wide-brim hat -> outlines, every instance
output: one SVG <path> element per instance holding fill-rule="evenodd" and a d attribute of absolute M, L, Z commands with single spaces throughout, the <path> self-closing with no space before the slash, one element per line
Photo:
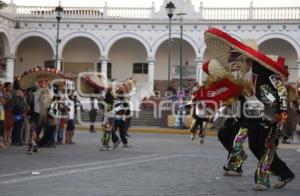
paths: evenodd
<path fill-rule="evenodd" d="M 214 49 L 223 53 L 230 52 L 231 48 L 237 51 L 251 59 L 259 63 L 263 66 L 272 71 L 285 77 L 288 77 L 289 73 L 288 72 L 284 67 L 284 59 L 282 58 L 278 58 L 276 62 L 264 54 L 241 42 L 234 38 L 228 34 L 216 28 L 209 28 L 204 34 L 204 36 L 205 42 L 209 51 L 213 50 Z M 215 58 L 218 59 L 218 55 L 217 57 L 215 53 L 210 54 Z"/>
<path fill-rule="evenodd" d="M 280 56 L 274 55 L 270 55 L 268 54 L 267 56 L 272 59 L 272 60 L 277 62 L 278 64 L 278 66 L 287 71 L 288 74 L 286 75 L 280 74 L 279 72 L 279 75 L 283 77 L 284 80 L 288 80 L 287 79 L 289 75 L 288 68 L 286 67 L 285 62 L 285 58 Z"/>
<path fill-rule="evenodd" d="M 80 81 L 80 92 L 84 94 L 92 94 L 96 92 L 94 91 L 102 91 L 108 89 L 108 83 L 102 76 L 94 74 L 89 74 L 81 76 Z"/>
<path fill-rule="evenodd" d="M 35 67 L 25 72 L 24 71 L 22 75 L 18 77 L 18 81 L 21 88 L 24 89 L 28 89 L 35 86 L 36 84 L 36 83 L 40 77 L 45 77 L 49 79 L 49 83 L 50 82 L 56 79 L 64 79 L 65 77 L 60 71 L 54 68 L 46 67 Z"/>
<path fill-rule="evenodd" d="M 118 92 L 122 91 L 122 93 L 126 95 L 127 93 L 127 95 L 133 92 L 134 89 L 136 85 L 136 82 L 131 78 L 129 78 L 127 79 L 116 87 L 116 94 L 118 94 Z"/>

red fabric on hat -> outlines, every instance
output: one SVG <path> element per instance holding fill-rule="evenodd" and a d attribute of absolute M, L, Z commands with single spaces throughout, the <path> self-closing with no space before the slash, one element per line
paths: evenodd
<path fill-rule="evenodd" d="M 205 63 L 204 63 L 202 68 L 205 73 L 209 75 L 209 68 L 208 70 L 209 66 L 209 62 L 211 62 L 209 61 Z"/>

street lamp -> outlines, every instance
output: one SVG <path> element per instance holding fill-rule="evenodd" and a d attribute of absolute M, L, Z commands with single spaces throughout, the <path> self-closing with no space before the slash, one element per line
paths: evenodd
<path fill-rule="evenodd" d="M 56 17 L 57 21 L 57 32 L 56 47 L 56 54 L 55 65 L 56 69 L 61 70 L 61 66 L 58 67 L 58 49 L 60 41 L 59 36 L 60 21 L 63 15 L 64 11 L 62 7 L 61 8 L 61 4 L 59 1 L 59 5 L 55 8 Z"/>
<path fill-rule="evenodd" d="M 165 9 L 166 9 L 169 20 L 169 31 L 168 48 L 168 84 L 167 82 L 169 88 L 170 85 L 170 80 L 171 64 L 171 21 L 174 14 L 176 8 L 173 2 L 172 1 L 168 1 L 170 2 L 166 5 Z"/>
<path fill-rule="evenodd" d="M 180 128 L 181 128 L 185 127 L 183 125 L 184 119 L 183 115 L 184 109 L 183 90 L 183 18 L 186 13 L 182 12 L 180 12 L 176 14 L 178 16 L 180 24 L 180 94 L 179 100 L 181 103 L 179 107 L 179 111 L 180 119 L 179 124 Z"/>
<path fill-rule="evenodd" d="M 183 18 L 185 14 L 186 16 L 186 13 L 182 12 L 175 14 L 179 17 L 180 25 L 180 90 L 183 91 Z"/>

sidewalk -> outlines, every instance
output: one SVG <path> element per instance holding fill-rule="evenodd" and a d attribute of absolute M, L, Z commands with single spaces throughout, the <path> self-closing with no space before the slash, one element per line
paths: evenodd
<path fill-rule="evenodd" d="M 175 134 L 190 135 L 189 130 L 188 128 L 184 129 L 168 128 L 155 127 L 135 126 L 137 127 L 133 127 L 129 128 L 129 132 L 142 133 L 151 133 L 168 134 Z M 76 130 L 83 131 L 88 131 L 89 129 L 89 127 L 88 126 L 76 125 Z M 217 132 L 213 130 L 206 130 L 206 135 L 209 136 L 216 136 L 217 134 Z M 97 132 L 98 131 L 102 131 L 102 128 L 95 128 Z"/>

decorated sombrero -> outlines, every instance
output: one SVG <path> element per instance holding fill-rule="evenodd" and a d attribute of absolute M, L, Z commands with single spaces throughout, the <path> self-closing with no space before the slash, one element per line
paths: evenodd
<path fill-rule="evenodd" d="M 65 78 L 63 74 L 58 70 L 54 68 L 46 67 L 35 67 L 27 71 L 23 72 L 23 74 L 17 78 L 22 89 L 27 89 L 35 86 L 35 85 L 37 81 L 40 77 L 47 77 L 49 80 L 49 82 L 56 79 L 63 79 Z"/>
<path fill-rule="evenodd" d="M 133 93 L 133 91 L 135 87 L 135 81 L 131 78 L 129 78 L 127 79 L 116 87 L 116 92 L 114 93 L 118 94 L 118 92 L 122 91 L 123 94 L 130 94 L 132 91 Z"/>
<path fill-rule="evenodd" d="M 221 59 L 219 54 L 222 54 L 229 53 L 232 49 L 239 52 L 244 55 L 245 55 L 249 58 L 259 63 L 263 66 L 270 70 L 283 76 L 286 77 L 290 74 L 288 72 L 284 67 L 284 61 L 282 58 L 278 58 L 276 62 L 264 54 L 241 42 L 234 38 L 228 34 L 216 28 L 209 28 L 204 34 L 205 43 L 206 43 L 208 51 L 211 52 L 211 55 L 223 63 L 222 61 L 224 61 L 224 57 L 221 55 Z"/>
<path fill-rule="evenodd" d="M 88 74 L 80 77 L 80 92 L 84 94 L 93 94 L 93 93 L 105 90 L 108 88 L 108 84 L 107 80 L 100 75 L 92 74 Z"/>

